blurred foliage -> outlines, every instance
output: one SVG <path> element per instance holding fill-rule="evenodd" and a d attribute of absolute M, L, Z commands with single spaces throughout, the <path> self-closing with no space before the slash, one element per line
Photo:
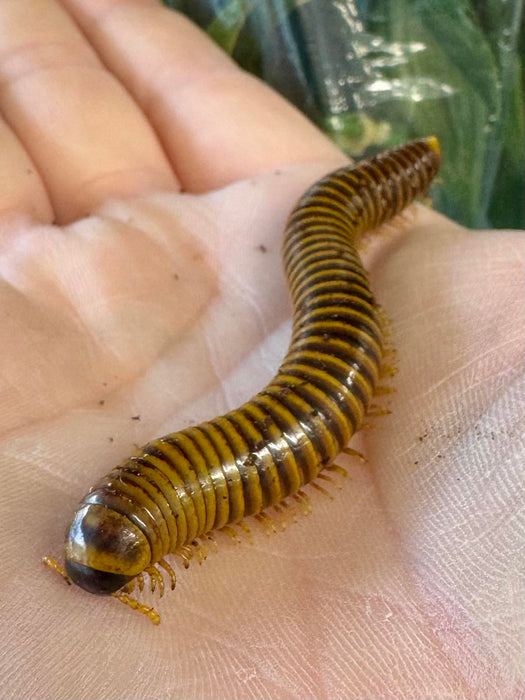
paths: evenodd
<path fill-rule="evenodd" d="M 298 106 L 351 156 L 363 157 L 418 137 L 435 133 L 441 141 L 443 153 L 442 177 L 432 193 L 435 207 L 461 223 L 476 227 L 525 227 L 525 115 L 523 75 L 524 38 L 521 0 L 165 0 L 166 4 L 181 11 L 206 30 L 242 67 L 261 77 Z"/>

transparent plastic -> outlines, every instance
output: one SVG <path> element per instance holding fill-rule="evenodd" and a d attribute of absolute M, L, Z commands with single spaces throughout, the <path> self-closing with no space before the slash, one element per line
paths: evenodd
<path fill-rule="evenodd" d="M 525 123 L 524 118 L 522 0 L 302 0 L 165 0 L 166 4 L 184 12 L 201 26 L 246 69 L 265 79 L 319 124 L 351 157 L 360 158 L 425 135 L 436 134 L 442 144 L 443 162 L 442 177 L 432 193 L 435 207 L 465 225 L 480 227 L 525 227 Z"/>

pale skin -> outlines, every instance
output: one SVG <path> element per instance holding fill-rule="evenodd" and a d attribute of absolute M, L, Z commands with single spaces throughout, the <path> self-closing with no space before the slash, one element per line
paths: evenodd
<path fill-rule="evenodd" d="M 261 388 L 277 368 L 288 343 L 290 307 L 280 262 L 280 238 L 286 217 L 300 193 L 318 177 L 344 163 L 346 158 L 298 112 L 260 83 L 242 72 L 187 20 L 151 1 L 79 0 L 2 0 L 0 7 L 0 162 L 1 464 L 0 695 L 6 698 L 517 698 L 523 696 L 523 383 L 523 289 L 525 248 L 523 232 L 471 232 L 421 206 L 394 230 L 378 236 L 365 254 L 375 292 L 391 317 L 399 370 L 389 405 L 392 412 L 351 442 L 366 454 L 368 464 L 346 459 L 349 478 L 327 486 L 334 500 L 312 495 L 313 513 L 271 537 L 253 526 L 253 542 L 236 546 L 223 536 L 217 553 L 179 573 L 177 590 L 155 604 L 163 619 L 159 627 L 115 601 L 73 589 L 40 563 L 46 553 L 61 557 L 64 533 L 78 501 L 93 482 L 147 440 L 233 408 Z"/>

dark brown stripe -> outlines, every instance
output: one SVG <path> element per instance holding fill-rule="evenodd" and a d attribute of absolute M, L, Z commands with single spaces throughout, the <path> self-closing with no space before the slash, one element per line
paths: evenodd
<path fill-rule="evenodd" d="M 286 464 L 287 453 L 293 456 L 293 450 L 289 440 L 289 436 L 284 433 L 281 427 L 266 409 L 264 405 L 257 405 L 257 409 L 266 417 L 261 420 L 256 416 L 251 405 L 247 404 L 239 409 L 244 419 L 254 427 L 256 431 L 260 433 L 263 438 L 261 442 L 254 446 L 252 453 L 258 454 L 262 449 L 267 449 L 279 479 L 282 494 L 290 494 L 290 478 Z M 267 496 L 270 492 L 269 473 L 265 470 L 261 470 L 257 464 L 264 500 L 267 501 Z M 234 416 L 230 418 L 242 431 L 242 426 L 236 420 Z M 270 426 L 274 428 L 273 435 L 270 430 Z M 275 432 L 280 436 L 277 438 Z"/>
<path fill-rule="evenodd" d="M 294 410 L 292 411 L 286 401 L 287 393 L 295 391 L 293 386 L 286 386 L 287 391 L 282 391 L 281 386 L 279 395 L 275 395 L 268 391 L 272 387 L 270 385 L 253 399 L 257 406 L 262 406 L 272 416 L 274 420 L 279 426 L 285 436 L 290 436 L 294 445 L 302 450 L 302 440 L 307 438 L 311 444 L 317 456 L 318 464 L 325 464 L 329 456 L 323 442 L 317 432 L 313 430 L 310 421 L 312 408 L 300 411 Z M 284 422 L 277 411 L 273 408 L 272 403 L 279 404 L 293 415 L 295 421 Z M 308 470 L 305 474 L 305 483 L 311 481 L 315 474 Z M 298 457 L 296 457 L 296 462 L 305 470 L 309 467 L 301 465 Z M 263 401 L 263 397 L 266 397 L 266 402 Z"/>

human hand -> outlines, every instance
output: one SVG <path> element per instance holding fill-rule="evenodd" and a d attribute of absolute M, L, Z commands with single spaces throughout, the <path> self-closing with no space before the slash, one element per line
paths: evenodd
<path fill-rule="evenodd" d="M 178 589 L 156 604 L 164 620 L 159 628 L 111 600 L 68 588 L 41 565 L 42 554 L 57 554 L 76 504 L 93 482 L 147 440 L 221 413 L 250 397 L 272 377 L 288 345 L 290 308 L 279 256 L 284 219 L 307 185 L 345 161 L 343 156 L 297 112 L 259 82 L 241 72 L 190 23 L 153 2 L 6 0 L 0 4 L 1 216 L 2 403 L 0 457 L 3 480 L 0 507 L 2 565 L 0 674 L 4 697 L 84 698 L 145 697 L 334 697 L 509 698 L 523 693 L 519 554 L 524 528 L 519 524 L 523 452 L 522 333 L 523 235 L 517 232 L 470 232 L 421 206 L 396 235 L 378 237 L 367 255 L 374 291 L 391 318 L 400 363 L 389 416 L 358 436 L 369 464 L 346 463 L 351 476 L 330 502 L 313 496 L 313 514 L 272 538 L 253 527 L 254 545 L 221 543 L 219 552 L 180 575 Z"/>

